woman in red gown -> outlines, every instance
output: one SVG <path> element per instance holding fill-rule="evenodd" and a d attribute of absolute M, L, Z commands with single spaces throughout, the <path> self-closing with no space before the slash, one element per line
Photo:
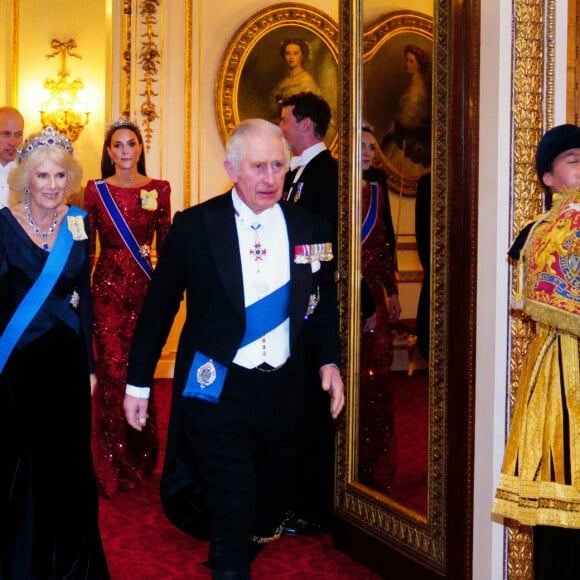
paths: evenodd
<path fill-rule="evenodd" d="M 393 360 L 391 325 L 397 321 L 401 311 L 395 274 L 395 239 L 384 174 L 371 166 L 375 153 L 375 140 L 372 128 L 363 124 L 362 133 L 361 163 L 363 171 L 362 196 L 362 253 L 361 257 L 362 279 L 361 297 L 362 311 L 360 348 L 360 414 L 359 481 L 386 494 L 395 476 L 395 441 L 392 396 L 388 388 L 388 376 Z"/>
<path fill-rule="evenodd" d="M 153 241 L 158 254 L 169 229 L 171 220 L 170 197 L 170 184 L 166 181 L 151 178 L 146 175 L 143 141 L 139 127 L 128 119 L 121 119 L 110 127 L 106 133 L 101 164 L 102 180 L 88 182 L 85 191 L 85 208 L 88 212 L 90 224 L 93 263 L 98 258 L 93 272 L 94 334 L 96 361 L 97 386 L 94 396 L 93 452 L 99 491 L 103 496 L 112 496 L 116 491 L 132 489 L 140 484 L 144 476 L 152 472 L 157 465 L 159 450 L 155 405 L 149 405 L 149 419 L 142 433 L 130 428 L 126 423 L 123 410 L 123 401 L 125 393 L 127 359 L 134 329 L 149 282 L 151 263 L 150 257 Z"/>

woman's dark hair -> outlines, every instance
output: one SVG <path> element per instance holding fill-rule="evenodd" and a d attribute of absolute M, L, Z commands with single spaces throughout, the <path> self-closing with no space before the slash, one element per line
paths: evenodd
<path fill-rule="evenodd" d="M 300 38 L 287 38 L 282 41 L 280 48 L 280 54 L 284 60 L 285 56 L 285 52 L 288 45 L 294 44 L 300 47 L 302 54 L 303 58 L 303 62 L 309 59 L 310 53 L 310 49 L 308 43 L 304 39 Z"/>
<path fill-rule="evenodd" d="M 429 67 L 431 59 L 429 53 L 417 46 L 412 44 L 407 44 L 404 49 L 404 54 L 406 55 L 409 53 L 413 54 L 417 60 L 421 73 L 425 73 Z"/>
<path fill-rule="evenodd" d="M 145 149 L 143 145 L 143 139 L 140 129 L 137 124 L 127 118 L 122 118 L 117 121 L 108 127 L 106 133 L 102 151 L 101 164 L 101 178 L 105 179 L 115 174 L 115 166 L 110 157 L 108 151 L 111 145 L 112 137 L 117 130 L 123 129 L 127 129 L 133 132 L 142 147 L 141 154 L 138 161 L 137 168 L 139 173 L 147 176 L 145 162 Z"/>

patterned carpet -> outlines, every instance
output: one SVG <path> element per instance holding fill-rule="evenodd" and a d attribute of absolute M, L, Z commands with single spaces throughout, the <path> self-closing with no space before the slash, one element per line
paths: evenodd
<path fill-rule="evenodd" d="M 201 564 L 207 557 L 207 544 L 193 539 L 174 527 L 166 518 L 161 509 L 158 495 L 159 469 L 141 488 L 121 493 L 109 499 L 100 499 L 100 522 L 102 535 L 112 580 L 185 580 L 211 578 L 210 571 Z M 381 578 L 333 548 L 331 535 L 298 538 L 284 537 L 279 541 L 268 545 L 253 564 L 253 580 L 334 579 L 376 580 Z M 159 381 L 156 392 L 158 404 L 161 436 L 165 437 L 170 389 L 170 381 Z"/>

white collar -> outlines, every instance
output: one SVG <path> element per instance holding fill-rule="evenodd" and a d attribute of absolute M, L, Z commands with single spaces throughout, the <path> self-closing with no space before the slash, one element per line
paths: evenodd
<path fill-rule="evenodd" d="M 304 164 L 302 162 L 302 157 L 297 155 L 298 156 L 293 156 L 290 161 L 290 170 L 293 171 L 298 167 Z"/>
<path fill-rule="evenodd" d="M 299 155 L 295 156 L 291 158 L 290 166 L 291 170 L 292 170 L 299 166 L 304 166 L 308 164 L 313 158 L 323 151 L 327 149 L 326 145 L 322 141 L 315 144 L 306 149 Z"/>
<path fill-rule="evenodd" d="M 280 204 L 276 204 L 271 208 L 269 208 L 257 214 L 252 211 L 241 199 L 234 186 L 232 189 L 232 199 L 236 216 L 244 226 L 249 227 L 259 221 L 264 226 L 271 221 L 272 217 L 277 210 Z"/>
<path fill-rule="evenodd" d="M 16 166 L 17 163 L 16 160 L 14 160 L 9 162 L 5 165 L 1 165 L 0 163 L 0 171 L 6 173 L 8 173 L 11 168 L 15 166 Z"/>

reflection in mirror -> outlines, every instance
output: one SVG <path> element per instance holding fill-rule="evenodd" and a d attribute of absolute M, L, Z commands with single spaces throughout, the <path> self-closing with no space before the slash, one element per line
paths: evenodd
<path fill-rule="evenodd" d="M 385 165 L 389 188 L 394 192 L 414 197 L 418 178 L 430 171 L 431 165 L 432 56 L 433 48 L 432 15 L 425 13 L 411 9 L 403 11 L 387 12 L 371 22 L 366 22 L 363 37 L 363 117 L 374 126 L 380 146 L 377 160 Z"/>
<path fill-rule="evenodd" d="M 361 168 L 363 172 L 363 180 L 361 190 L 361 214 L 363 218 L 361 229 L 361 312 L 359 404 L 359 481 L 383 493 L 388 493 L 394 482 L 396 474 L 396 446 L 393 409 L 393 393 L 389 380 L 389 372 L 392 365 L 392 351 L 393 345 L 391 325 L 398 321 L 400 313 L 397 284 L 395 278 L 395 237 L 388 198 L 385 173 L 371 166 L 376 154 L 375 130 L 369 125 L 363 124 L 361 130 Z"/>
<path fill-rule="evenodd" d="M 366 0 L 363 5 L 362 129 L 360 135 L 360 160 L 363 180 L 361 191 L 361 316 L 359 357 L 359 412 L 358 481 L 422 517 L 427 515 L 427 466 L 429 380 L 427 367 L 429 334 L 428 278 L 430 245 L 429 231 L 431 144 L 431 115 L 432 3 L 412 2 L 411 10 L 389 11 L 384 2 Z"/>
<path fill-rule="evenodd" d="M 380 33 L 372 38 L 361 30 L 394 12 L 387 0 L 350 0 L 340 3 L 340 116 L 341 139 L 339 145 L 340 184 L 339 289 L 342 334 L 345 338 L 344 366 L 347 383 L 347 405 L 337 432 L 337 465 L 334 542 L 339 549 L 387 577 L 427 579 L 444 578 L 451 580 L 471 577 L 473 438 L 476 266 L 474 242 L 477 238 L 477 128 L 479 27 L 477 0 L 437 0 L 409 2 L 414 12 L 405 22 L 403 30 L 432 40 L 432 128 L 431 187 L 427 184 L 427 197 L 431 194 L 428 241 L 430 250 L 428 364 L 420 359 L 418 344 L 413 344 L 410 367 L 407 337 L 421 333 L 416 323 L 407 336 L 393 337 L 393 361 L 383 394 L 397 371 L 406 382 L 424 373 L 427 412 L 418 420 L 412 405 L 410 419 L 399 428 L 396 397 L 386 398 L 385 424 L 379 432 L 384 437 L 388 422 L 393 425 L 390 441 L 395 440 L 395 473 L 387 472 L 381 481 L 362 482 L 368 476 L 360 462 L 361 432 L 360 392 L 361 372 L 361 271 L 362 207 L 361 126 L 363 122 L 363 84 L 376 80 L 363 73 L 369 53 L 362 46 L 380 45 Z M 399 222 L 397 246 L 398 287 L 402 318 L 416 319 L 422 280 L 412 278 L 415 272 L 422 272 L 417 245 L 420 228 L 415 225 L 416 188 L 413 195 L 387 186 L 394 227 Z M 399 468 L 415 457 L 401 460 L 399 446 L 405 437 L 416 439 L 418 427 L 426 431 L 426 488 L 423 482 L 420 495 L 425 507 L 419 509 L 409 497 L 395 497 L 395 484 Z M 391 87 L 388 79 L 377 88 L 385 95 Z M 383 493 L 377 489 L 391 478 L 393 482 Z M 380 29 L 388 36 L 392 31 L 388 25 Z"/>

